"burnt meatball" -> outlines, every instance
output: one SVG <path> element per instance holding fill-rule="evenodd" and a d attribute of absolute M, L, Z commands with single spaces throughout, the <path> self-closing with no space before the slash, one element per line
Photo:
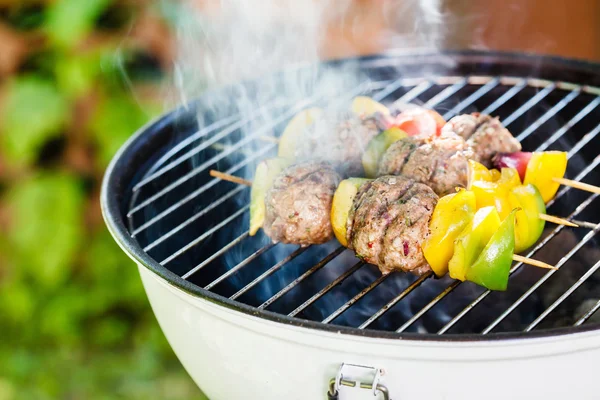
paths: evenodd
<path fill-rule="evenodd" d="M 328 162 L 305 162 L 288 167 L 279 174 L 265 196 L 266 212 L 263 228 L 266 234 L 275 242 L 292 243 L 304 246 L 323 243 L 329 241 L 333 235 L 330 219 L 331 206 L 334 193 L 341 180 L 340 176 Z"/>
<path fill-rule="evenodd" d="M 363 176 L 362 155 L 371 139 L 381 132 L 381 126 L 376 117 L 361 118 L 353 114 L 343 116 L 327 114 L 316 121 L 307 131 L 298 144 L 295 159 L 300 161 L 311 160 L 323 160 L 331 163 L 343 177 Z"/>
<path fill-rule="evenodd" d="M 357 256 L 367 262 L 378 266 L 383 275 L 395 270 L 409 272 L 420 275 L 430 270 L 421 250 L 421 245 L 429 233 L 429 221 L 438 199 L 437 195 L 427 186 L 402 176 L 383 176 L 362 186 L 357 195 L 349 216 L 347 236 L 349 247 L 354 250 Z"/>
<path fill-rule="evenodd" d="M 467 187 L 468 159 L 473 157 L 473 153 L 470 148 L 461 137 L 453 135 L 432 139 L 419 139 L 411 137 L 399 140 L 391 145 L 382 158 L 378 170 L 378 176 L 391 175 L 403 175 L 429 186 L 440 196 L 454 192 L 456 187 Z"/>
<path fill-rule="evenodd" d="M 442 129 L 442 136 L 458 135 L 464 138 L 475 154 L 475 159 L 483 164 L 488 168 L 492 167 L 492 158 L 498 153 L 509 153 L 516 152 L 521 150 L 521 145 L 502 124 L 498 117 L 492 117 L 489 115 L 477 113 L 471 113 L 457 116 L 448 121 Z"/>

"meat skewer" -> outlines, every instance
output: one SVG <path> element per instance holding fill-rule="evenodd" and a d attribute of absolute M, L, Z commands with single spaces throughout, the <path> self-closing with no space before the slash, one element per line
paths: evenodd
<path fill-rule="evenodd" d="M 430 187 L 401 176 L 387 176 L 362 184 L 351 203 L 351 208 L 348 212 L 347 240 L 344 244 L 349 248 L 354 250 L 357 256 L 367 262 L 377 265 L 384 274 L 395 270 L 408 271 L 421 275 L 428 272 L 430 268 L 423 256 L 421 245 L 428 234 L 429 221 L 436 206 L 438 198 Z M 227 175 L 211 170 L 211 175 L 238 183 L 238 179 L 227 179 Z M 533 260 L 535 266 L 551 269 L 556 267 Z M 302 163 L 299 168 L 305 170 L 314 170 Z M 529 259 L 517 256 L 518 261 L 528 263 Z M 290 173 L 283 171 L 282 176 L 287 177 Z M 266 228 L 265 233 L 272 232 L 271 228 Z M 314 212 L 309 208 L 304 208 L 308 212 Z M 321 162 L 316 164 L 322 169 Z"/>

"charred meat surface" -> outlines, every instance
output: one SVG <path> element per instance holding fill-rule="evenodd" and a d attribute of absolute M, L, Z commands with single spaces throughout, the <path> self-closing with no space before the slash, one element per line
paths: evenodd
<path fill-rule="evenodd" d="M 340 176 L 328 162 L 305 162 L 288 167 L 278 175 L 266 196 L 266 214 L 263 228 L 266 234 L 275 242 L 292 243 L 304 246 L 326 242 L 333 237 L 333 233 L 330 221 L 330 214 L 333 195 L 341 180 Z"/>
<path fill-rule="evenodd" d="M 363 176 L 362 155 L 371 139 L 381 132 L 381 126 L 376 117 L 361 118 L 353 114 L 335 115 L 327 114 L 316 121 L 307 131 L 300 142 L 295 155 L 295 159 L 300 161 L 313 160 L 322 160 L 330 162 L 343 177 Z"/>
<path fill-rule="evenodd" d="M 454 192 L 456 187 L 467 187 L 468 159 L 475 158 L 470 148 L 460 136 L 452 135 L 431 140 L 414 138 L 410 137 L 397 141 L 390 146 L 382 158 L 378 171 L 378 176 L 391 175 L 403 175 L 430 186 L 439 196 Z"/>
<path fill-rule="evenodd" d="M 498 117 L 492 117 L 489 115 L 477 113 L 459 115 L 453 118 L 442 128 L 442 136 L 460 135 L 473 150 L 476 156 L 476 160 L 488 167 L 492 167 L 492 158 L 498 153 L 513 153 L 521 150 L 521 145 L 502 124 Z"/>
<path fill-rule="evenodd" d="M 348 219 L 347 235 L 349 247 L 354 250 L 357 256 L 367 262 L 378 266 L 383 275 L 395 270 L 415 273 L 419 275 L 431 270 L 423 256 L 421 244 L 429 234 L 429 221 L 439 197 L 427 186 L 402 176 L 383 176 L 362 186 L 358 193 Z"/>

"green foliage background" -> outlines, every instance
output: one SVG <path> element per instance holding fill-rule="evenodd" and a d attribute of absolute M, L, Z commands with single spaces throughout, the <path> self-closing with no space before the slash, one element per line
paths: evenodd
<path fill-rule="evenodd" d="M 135 266 L 123 254 L 106 231 L 99 212 L 98 194 L 103 171 L 118 148 L 137 128 L 162 109 L 161 80 L 167 74 L 170 56 L 168 29 L 150 2 L 128 0 L 97 0 L 13 1 L 1 0 L 0 9 L 0 399 L 199 399 L 204 398 L 176 359 L 158 326 L 147 301 Z"/>

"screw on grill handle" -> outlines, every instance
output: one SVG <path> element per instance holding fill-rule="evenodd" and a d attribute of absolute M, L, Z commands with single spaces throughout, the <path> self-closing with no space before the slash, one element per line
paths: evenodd
<path fill-rule="evenodd" d="M 336 377 L 331 379 L 329 382 L 329 387 L 327 393 L 327 400 L 340 400 L 339 389 L 340 386 L 355 387 L 358 385 L 361 389 L 369 390 L 373 396 L 377 395 L 377 392 L 381 393 L 384 400 L 389 400 L 389 392 L 386 386 L 379 383 L 379 380 L 381 376 L 381 370 L 370 367 L 366 367 L 349 364 L 342 364 Z M 345 379 L 342 372 L 345 367 L 361 368 L 376 371 L 372 383 L 365 383 L 350 379 Z"/>

